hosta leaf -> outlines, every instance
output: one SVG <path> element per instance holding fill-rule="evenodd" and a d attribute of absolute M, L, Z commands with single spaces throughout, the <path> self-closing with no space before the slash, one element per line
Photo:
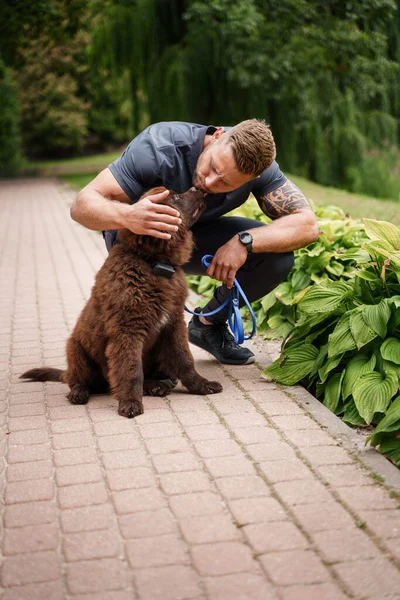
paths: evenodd
<path fill-rule="evenodd" d="M 396 308 L 399 308 L 400 306 L 400 296 L 396 295 L 395 296 L 391 296 L 388 300 L 387 298 L 387 302 L 392 303 L 394 304 Z"/>
<path fill-rule="evenodd" d="M 366 424 L 364 420 L 360 415 L 356 406 L 354 400 L 350 400 L 345 406 L 344 414 L 343 415 L 342 420 L 346 423 L 353 426 L 365 426 Z"/>
<path fill-rule="evenodd" d="M 365 321 L 368 326 L 377 333 L 380 337 L 385 338 L 387 331 L 387 324 L 390 317 L 391 312 L 386 299 L 382 299 L 379 304 L 373 305 L 365 305 L 362 313 Z"/>
<path fill-rule="evenodd" d="M 388 455 L 391 459 L 396 465 L 396 466 L 400 468 L 400 437 L 394 436 L 390 436 L 380 442 L 379 447 L 380 452 Z"/>
<path fill-rule="evenodd" d="M 352 358 L 347 365 L 342 388 L 342 395 L 344 400 L 350 396 L 354 386 L 361 376 L 365 374 L 373 371 L 376 363 L 376 358 L 373 354 L 370 358 L 367 354 L 358 354 Z"/>
<path fill-rule="evenodd" d="M 338 307 L 344 299 L 351 297 L 353 294 L 353 288 L 350 284 L 339 281 L 335 282 L 327 282 L 327 284 L 323 286 L 316 285 L 311 287 L 299 302 L 298 305 L 299 310 L 307 313 L 324 312 L 332 311 Z"/>
<path fill-rule="evenodd" d="M 344 370 L 342 373 L 337 373 L 330 378 L 326 385 L 323 403 L 327 408 L 333 412 L 335 412 L 336 409 L 340 400 L 341 386 L 344 374 Z"/>
<path fill-rule="evenodd" d="M 383 257 L 387 258 L 395 265 L 400 266 L 400 252 L 394 250 L 388 242 L 376 241 L 377 242 L 372 242 L 365 245 L 365 249 L 372 254 L 376 253 Z"/>
<path fill-rule="evenodd" d="M 377 336 L 376 332 L 374 330 L 367 326 L 362 313 L 358 308 L 356 311 L 352 311 L 350 315 L 350 327 L 351 333 L 356 343 L 358 349 L 360 349 L 369 342 Z"/>
<path fill-rule="evenodd" d="M 388 222 L 384 221 L 379 221 L 371 219 L 364 218 L 365 231 L 370 239 L 373 240 L 382 241 L 390 243 L 394 249 L 400 249 L 400 229 L 394 225 Z"/>
<path fill-rule="evenodd" d="M 275 290 L 274 290 L 262 298 L 261 303 L 262 309 L 263 307 L 264 312 L 268 312 L 269 309 L 274 305 L 276 301 Z"/>
<path fill-rule="evenodd" d="M 337 261 L 332 260 L 330 264 L 326 266 L 326 271 L 327 271 L 333 275 L 339 277 L 343 274 L 344 270 L 344 265 Z"/>
<path fill-rule="evenodd" d="M 321 380 L 321 384 L 325 382 L 329 373 L 339 364 L 344 354 L 340 354 L 333 357 L 329 358 L 328 359 L 324 365 L 320 368 L 318 373 Z"/>
<path fill-rule="evenodd" d="M 355 385 L 352 392 L 355 403 L 360 414 L 369 425 L 373 417 L 376 412 L 385 412 L 398 388 L 398 378 L 395 372 L 388 370 L 385 377 L 379 373 L 375 372 L 364 374 Z"/>
<path fill-rule="evenodd" d="M 382 369 L 383 371 L 392 370 L 397 373 L 400 381 L 400 365 L 392 362 L 385 359 L 382 359 Z"/>
<path fill-rule="evenodd" d="M 373 445 L 376 438 L 377 434 L 381 433 L 400 432 L 400 396 L 397 396 L 393 401 L 386 412 L 384 417 L 377 426 L 374 431 L 370 438 Z"/>
<path fill-rule="evenodd" d="M 310 284 L 310 277 L 304 270 L 300 269 L 293 274 L 292 279 L 292 285 L 293 289 L 297 292 L 304 289 L 305 288 Z"/>
<path fill-rule="evenodd" d="M 381 346 L 380 351 L 383 358 L 400 365 L 400 340 L 392 337 L 385 340 Z"/>
<path fill-rule="evenodd" d="M 369 263 L 371 259 L 369 253 L 365 250 L 361 248 L 350 248 L 339 252 L 334 256 L 339 260 L 345 261 L 352 260 L 360 264 Z"/>
<path fill-rule="evenodd" d="M 311 376 L 315 375 L 322 365 L 327 355 L 328 348 L 328 344 L 325 344 L 320 347 L 318 356 L 314 364 L 314 366 L 311 372 L 310 371 L 310 376 Z"/>
<path fill-rule="evenodd" d="M 379 281 L 379 278 L 375 273 L 365 269 L 364 269 L 360 271 L 358 271 L 356 276 L 361 279 L 368 281 Z"/>
<path fill-rule="evenodd" d="M 305 344 L 302 346 L 293 348 L 283 353 L 281 357 L 263 371 L 263 375 L 269 380 L 273 380 L 286 385 L 293 385 L 298 382 L 311 372 L 318 355 L 318 350 L 315 346 Z"/>
<path fill-rule="evenodd" d="M 356 348 L 357 346 L 350 329 L 350 318 L 352 311 L 345 313 L 336 326 L 333 332 L 329 335 L 328 342 L 329 343 L 328 356 L 331 357 L 336 355 Z"/>

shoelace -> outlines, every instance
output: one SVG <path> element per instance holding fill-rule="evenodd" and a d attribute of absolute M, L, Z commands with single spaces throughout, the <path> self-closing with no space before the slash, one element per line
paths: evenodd
<path fill-rule="evenodd" d="M 228 320 L 229 326 L 233 334 L 235 342 L 239 345 L 243 343 L 243 341 L 251 339 L 256 331 L 256 318 L 249 302 L 236 278 L 234 280 L 234 284 L 226 300 L 216 309 L 207 313 L 201 313 L 202 317 L 211 316 L 219 312 L 229 304 Z M 249 336 L 245 337 L 243 323 L 239 307 L 239 302 L 240 296 L 242 297 L 244 302 L 248 309 L 252 318 L 252 330 Z M 207 269 L 211 263 L 213 256 L 211 255 L 204 255 L 202 259 L 202 264 L 205 269 Z M 185 306 L 185 310 L 192 315 L 198 315 L 198 313 L 193 312 Z"/>

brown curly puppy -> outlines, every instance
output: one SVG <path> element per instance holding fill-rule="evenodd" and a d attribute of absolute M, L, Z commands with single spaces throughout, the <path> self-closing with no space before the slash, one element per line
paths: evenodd
<path fill-rule="evenodd" d="M 126 229 L 118 231 L 118 241 L 97 274 L 90 298 L 79 317 L 72 334 L 67 342 L 67 370 L 42 367 L 29 370 L 20 377 L 38 381 L 62 381 L 71 387 L 67 398 L 74 404 L 86 404 L 91 393 L 111 391 L 117 397 L 119 414 L 131 418 L 143 413 L 142 394 L 164 396 L 170 392 L 170 387 L 161 381 L 144 381 L 144 373 L 167 372 L 169 376 L 179 378 L 184 386 L 193 394 L 208 394 L 222 392 L 222 384 L 206 380 L 196 372 L 193 358 L 189 349 L 186 326 L 184 320 L 184 305 L 187 294 L 187 286 L 182 267 L 190 258 L 193 247 L 191 227 L 205 209 L 203 193 L 193 188 L 181 195 L 171 192 L 164 202 L 180 211 L 182 223 L 169 240 L 142 235 L 137 235 Z M 147 192 L 143 197 L 166 190 L 164 188 L 155 188 Z M 169 278 L 159 273 L 174 273 Z"/>

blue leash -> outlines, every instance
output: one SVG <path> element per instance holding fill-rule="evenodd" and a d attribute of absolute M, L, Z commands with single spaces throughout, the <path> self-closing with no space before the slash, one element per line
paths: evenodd
<path fill-rule="evenodd" d="M 244 341 L 252 338 L 256 330 L 256 318 L 249 302 L 236 278 L 234 280 L 234 284 L 228 296 L 223 303 L 216 309 L 207 313 L 200 313 L 204 317 L 211 316 L 219 312 L 229 304 L 228 320 L 229 326 L 233 334 L 237 344 L 242 344 Z M 240 296 L 242 296 L 244 302 L 250 312 L 252 319 L 252 331 L 248 337 L 244 337 L 244 331 L 242 317 L 240 313 L 239 304 Z M 213 257 L 212 255 L 204 255 L 202 259 L 202 264 L 205 269 L 209 267 L 212 261 Z M 185 310 L 192 315 L 197 315 L 199 314 L 189 310 L 185 305 Z"/>

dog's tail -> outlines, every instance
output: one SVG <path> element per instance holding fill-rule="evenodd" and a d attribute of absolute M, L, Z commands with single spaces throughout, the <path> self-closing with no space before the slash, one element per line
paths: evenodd
<path fill-rule="evenodd" d="M 43 382 L 47 381 L 60 382 L 65 382 L 64 375 L 67 372 L 60 369 L 48 367 L 42 367 L 40 368 L 34 368 L 27 371 L 20 375 L 19 379 L 28 379 L 34 381 Z"/>

